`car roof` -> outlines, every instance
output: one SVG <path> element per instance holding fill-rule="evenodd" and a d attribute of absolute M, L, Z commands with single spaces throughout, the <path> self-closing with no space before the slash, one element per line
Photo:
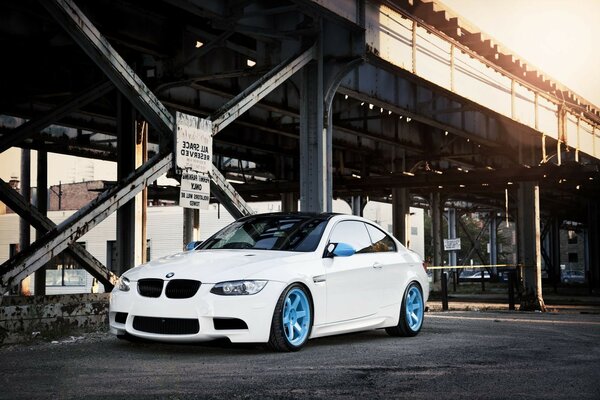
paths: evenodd
<path fill-rule="evenodd" d="M 313 218 L 317 219 L 328 220 L 337 215 L 344 215 L 337 213 L 327 213 L 305 212 L 275 212 L 271 213 L 254 214 L 240 218 L 238 221 L 244 221 L 251 220 L 257 218 L 267 218 L 271 217 L 276 218 Z"/>

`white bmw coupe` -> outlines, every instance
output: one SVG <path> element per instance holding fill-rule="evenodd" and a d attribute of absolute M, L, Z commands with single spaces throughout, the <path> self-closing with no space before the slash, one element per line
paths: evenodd
<path fill-rule="evenodd" d="M 192 250 L 159 259 L 132 269 L 123 274 L 111 295 L 109 318 L 111 332 L 119 336 L 130 336 L 163 341 L 202 341 L 225 338 L 233 342 L 266 343 L 277 351 L 296 351 L 303 347 L 309 338 L 372 329 L 384 328 L 391 336 L 414 336 L 421 330 L 429 288 L 428 279 L 422 259 L 370 221 L 356 216 L 334 214 L 272 213 L 245 217 L 229 225 Z"/>

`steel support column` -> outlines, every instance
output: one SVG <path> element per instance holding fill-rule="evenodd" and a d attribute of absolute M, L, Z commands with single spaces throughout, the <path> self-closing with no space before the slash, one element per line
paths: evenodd
<path fill-rule="evenodd" d="M 408 248 L 410 248 L 410 199 L 408 189 L 404 188 L 394 188 L 392 191 L 392 217 L 393 233 L 396 238 Z"/>
<path fill-rule="evenodd" d="M 183 250 L 190 242 L 199 240 L 199 210 L 195 209 L 187 208 L 183 208 Z"/>
<path fill-rule="evenodd" d="M 441 197 L 439 192 L 435 192 L 431 194 L 430 207 L 431 205 L 432 223 L 433 249 L 433 266 L 439 266 L 443 265 L 442 228 L 442 213 L 441 215 L 442 208 Z M 441 275 L 440 270 L 434 270 L 434 283 L 439 282 Z"/>
<path fill-rule="evenodd" d="M 117 178 L 119 182 L 135 171 L 136 157 L 136 132 L 135 113 L 133 108 L 126 98 L 118 92 L 117 99 Z M 118 275 L 135 266 L 135 250 L 136 246 L 135 223 L 135 197 L 117 209 L 117 218 L 116 237 L 118 261 L 115 272 Z"/>
<path fill-rule="evenodd" d="M 550 257 L 552 271 L 549 271 L 552 278 L 555 286 L 560 282 L 561 275 L 560 262 L 560 232 L 561 222 L 559 218 L 555 217 L 556 218 L 552 218 L 551 225 L 549 233 L 549 259 Z"/>
<path fill-rule="evenodd" d="M 331 147 L 327 145 L 327 134 L 324 128 L 323 89 L 323 63 L 321 46 L 318 42 L 315 60 L 305 66 L 302 71 L 301 82 L 300 123 L 300 207 L 302 211 L 323 212 L 330 212 L 332 194 L 328 189 L 332 177 L 330 165 L 328 168 L 328 154 L 331 154 Z"/>
<path fill-rule="evenodd" d="M 542 294 L 541 263 L 541 239 L 540 218 L 539 187 L 536 182 L 521 182 L 518 188 L 518 229 L 519 251 L 519 263 L 523 268 L 523 278 L 524 292 L 522 297 L 521 310 L 538 310 L 545 311 L 545 306 Z"/>
<path fill-rule="evenodd" d="M 37 150 L 37 189 L 36 193 L 37 203 L 37 208 L 40 214 L 46 217 L 47 213 L 48 191 L 47 179 L 48 171 L 47 152 L 42 150 Z M 34 292 L 36 296 L 46 295 L 46 268 L 43 266 L 35 272 L 34 281 Z M 38 240 L 45 234 L 46 230 L 44 229 L 36 228 L 36 240 Z"/>
<path fill-rule="evenodd" d="M 588 233 L 587 235 L 588 243 L 587 247 L 589 260 L 589 284 L 592 289 L 600 289 L 600 204 L 597 199 L 588 201 Z"/>
<path fill-rule="evenodd" d="M 354 59 L 347 63 L 340 66 L 335 63 L 327 66 L 323 65 L 323 75 L 325 74 L 325 70 L 329 70 L 332 75 L 327 82 L 326 86 L 326 90 L 324 98 L 324 107 L 323 111 L 324 115 L 325 144 L 327 151 L 325 155 L 326 175 L 327 179 L 325 191 L 326 196 L 327 210 L 332 212 L 333 176 L 332 178 L 333 150 L 333 99 L 344 77 L 351 71 L 364 61 L 362 57 Z M 360 210 L 359 214 L 354 215 L 362 215 L 363 203 L 359 199 Z M 364 4 L 360 7 L 364 12 Z M 357 208 L 352 206 L 353 212 Z M 321 50 L 320 58 L 323 58 Z"/>
<path fill-rule="evenodd" d="M 352 214 L 356 216 L 363 216 L 363 206 L 362 197 L 360 196 L 352 196 L 351 199 L 351 204 Z"/>
<path fill-rule="evenodd" d="M 489 216 L 489 261 L 490 265 L 497 265 L 498 263 L 497 250 L 498 252 L 497 233 L 497 220 L 495 211 L 490 211 Z M 496 275 L 496 267 L 492 267 L 493 274 Z"/>
<path fill-rule="evenodd" d="M 453 208 L 448 208 L 447 216 L 448 222 L 448 239 L 456 239 L 456 210 Z M 457 251 L 453 250 L 448 252 L 448 266 L 457 266 L 457 259 L 456 252 Z"/>
<path fill-rule="evenodd" d="M 31 162 L 31 151 L 28 149 L 21 149 L 20 182 L 20 191 L 21 195 L 26 201 L 29 206 L 31 199 L 31 170 L 30 166 Z M 31 240 L 30 235 L 30 223 L 24 218 L 20 218 L 19 223 L 19 252 L 22 252 L 29 248 Z M 29 284 L 30 280 L 26 275 L 20 283 L 20 293 L 24 295 L 30 294 Z"/>
<path fill-rule="evenodd" d="M 281 211 L 286 212 L 294 212 L 298 211 L 298 198 L 296 193 L 292 192 L 281 193 Z"/>

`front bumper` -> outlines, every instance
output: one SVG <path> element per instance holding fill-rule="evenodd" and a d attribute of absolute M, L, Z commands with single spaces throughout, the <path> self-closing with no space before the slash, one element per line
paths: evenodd
<path fill-rule="evenodd" d="M 214 284 L 202 284 L 197 292 L 193 297 L 185 299 L 178 299 L 166 298 L 164 290 L 159 298 L 144 297 L 137 292 L 137 282 L 131 282 L 131 289 L 126 293 L 115 288 L 111 294 L 109 313 L 109 324 L 111 333 L 118 335 L 128 334 L 147 339 L 174 342 L 195 342 L 226 338 L 233 342 L 268 342 L 273 314 L 276 303 L 285 288 L 285 284 L 274 281 L 269 281 L 262 291 L 254 295 L 228 296 L 215 295 L 209 292 Z M 160 334 L 136 330 L 133 323 L 135 316 L 146 317 L 188 319 L 197 319 L 199 323 L 199 332 L 195 334 Z M 244 321 L 248 329 L 238 329 L 216 330 L 214 324 L 213 318 L 235 318 Z M 126 313 L 127 317 L 124 323 L 115 322 L 116 313 Z"/>

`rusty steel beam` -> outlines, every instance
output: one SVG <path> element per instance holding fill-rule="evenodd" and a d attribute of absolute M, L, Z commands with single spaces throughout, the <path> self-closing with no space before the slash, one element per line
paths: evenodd
<path fill-rule="evenodd" d="M 27 203 L 24 198 L 8 185 L 5 181 L 0 178 L 0 197 L 5 204 L 28 222 L 36 229 L 43 232 L 44 234 L 56 228 L 55 224 L 35 207 Z M 66 250 L 81 266 L 105 286 L 106 291 L 111 291 L 118 277 L 110 271 L 81 245 L 77 243 L 71 243 Z M 4 282 L 4 277 L 0 276 L 0 282 Z M 3 271 L 2 265 L 0 271 Z"/>
<path fill-rule="evenodd" d="M 316 56 L 316 45 L 313 44 L 310 48 L 304 51 L 299 55 L 285 60 L 279 64 L 266 74 L 220 108 L 213 113 L 209 118 L 213 123 L 213 136 L 226 127 L 238 117 L 254 105 L 311 61 Z"/>
<path fill-rule="evenodd" d="M 212 121 L 213 137 L 217 134 L 242 114 L 249 109 L 312 60 L 316 53 L 316 44 L 298 55 L 285 60 L 213 113 L 208 119 Z M 222 202 L 228 211 L 236 218 L 254 213 L 253 211 L 218 169 L 214 164 L 211 173 L 211 190 L 217 199 Z"/>
<path fill-rule="evenodd" d="M 151 125 L 167 138 L 172 140 L 174 118 L 141 79 L 111 45 L 86 16 L 75 4 L 72 0 L 53 0 L 39 2 L 52 16 L 114 84 Z"/>
<path fill-rule="evenodd" d="M 173 162 L 173 154 L 169 152 L 156 155 L 132 173 L 117 185 L 103 193 L 84 207 L 50 231 L 26 250 L 20 253 L 0 266 L 0 294 L 4 294 L 10 287 L 26 277 L 47 263 L 55 255 L 66 249 L 70 245 L 106 218 L 122 205 L 126 203 L 133 198 L 147 186 L 170 169 Z"/>
<path fill-rule="evenodd" d="M 169 143 L 172 142 L 175 123 L 172 115 L 129 66 L 72 0 L 55 0 L 41 3 L 54 18 L 71 36 L 75 41 L 109 78 L 120 91 L 156 130 L 162 133 Z M 282 75 L 282 71 L 275 71 L 267 82 L 257 88 L 253 86 L 240 95 L 251 97 L 250 100 L 238 99 L 231 107 L 235 108 L 234 113 L 224 106 L 221 110 L 224 114 L 215 116 L 217 127 L 213 129 L 213 135 L 224 127 L 253 104 L 258 101 L 276 87 L 272 79 L 287 79 L 287 75 Z M 238 216 L 249 214 L 251 210 L 217 169 L 213 167 L 214 187 L 221 192 L 223 198 L 232 198 L 225 205 L 236 208 L 229 211 Z M 294 65 L 290 66 L 286 64 L 283 68 L 283 73 L 294 70 Z M 303 62 L 301 57 L 293 61 L 299 64 Z"/>
<path fill-rule="evenodd" d="M 0 266 L 0 292 L 4 293 L 10 287 L 46 264 L 54 255 L 58 254 L 132 198 L 150 183 L 169 170 L 172 166 L 173 154 L 167 148 L 144 164 L 116 186 L 104 192 L 100 196 L 56 227 L 50 230 L 32 246 Z M 173 116 L 148 88 L 72 0 L 54 0 L 41 3 L 55 19 L 153 127 L 158 130 L 171 144 L 175 125 Z M 297 57 L 285 61 L 216 112 L 211 119 L 214 123 L 213 136 L 314 58 L 315 45 Z M 238 216 L 248 214 L 252 211 L 214 165 L 211 184 Z"/>
<path fill-rule="evenodd" d="M 64 103 L 50 110 L 40 117 L 35 119 L 29 120 L 13 130 L 3 135 L 0 140 L 0 153 L 32 136 L 68 114 L 74 110 L 79 109 L 108 93 L 113 89 L 113 85 L 107 81 L 92 86 L 81 92 Z"/>
<path fill-rule="evenodd" d="M 499 188 L 504 189 L 509 182 L 514 183 L 533 180 L 539 180 L 542 186 L 566 187 L 567 182 L 571 185 L 580 184 L 584 186 L 595 187 L 600 179 L 600 173 L 596 166 L 582 166 L 577 164 L 558 166 L 551 164 L 546 164 L 541 166 L 531 167 L 517 167 L 492 170 L 472 170 L 468 172 L 453 170 L 445 171 L 441 174 L 433 173 L 420 173 L 413 176 L 404 174 L 392 174 L 384 176 L 370 176 L 366 179 L 337 178 L 334 182 L 334 191 L 360 191 L 399 188 L 424 189 L 437 189 L 441 187 L 447 188 L 464 186 L 468 188 L 481 188 L 485 191 L 492 191 Z M 240 193 L 247 195 L 275 192 L 294 192 L 298 190 L 298 182 L 289 181 L 287 182 L 272 182 L 253 184 L 240 184 L 235 186 Z M 562 179 L 563 183 L 559 183 Z"/>

